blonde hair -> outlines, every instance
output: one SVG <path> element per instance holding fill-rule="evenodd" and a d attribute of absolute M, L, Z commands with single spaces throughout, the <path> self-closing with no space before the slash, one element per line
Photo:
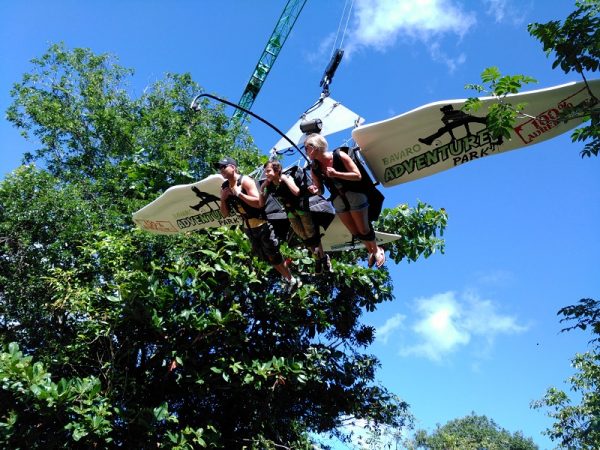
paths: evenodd
<path fill-rule="evenodd" d="M 328 144 L 326 139 L 321 135 L 317 133 L 311 133 L 306 138 L 304 143 L 305 147 L 309 144 L 313 146 L 317 149 L 324 151 L 328 151 Z"/>

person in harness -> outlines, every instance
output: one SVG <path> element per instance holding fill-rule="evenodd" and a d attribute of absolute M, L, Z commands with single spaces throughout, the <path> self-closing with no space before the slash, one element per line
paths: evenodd
<path fill-rule="evenodd" d="M 353 237 L 360 239 L 369 253 L 368 262 L 369 267 L 375 265 L 379 268 L 384 264 L 386 259 L 384 250 L 377 245 L 375 234 L 369 219 L 369 201 L 365 190 L 372 189 L 372 186 L 366 186 L 360 171 L 352 159 L 345 153 L 337 149 L 333 152 L 328 150 L 328 144 L 325 138 L 319 134 L 314 133 L 307 136 L 304 145 L 308 155 L 312 162 L 311 166 L 313 185 L 309 187 L 309 193 L 321 193 L 324 185 L 329 190 L 336 213 Z"/>
<path fill-rule="evenodd" d="M 223 217 L 228 217 L 232 209 L 242 216 L 244 223 L 244 231 L 250 240 L 254 254 L 272 265 L 282 276 L 289 292 L 301 286 L 301 281 L 293 276 L 284 261 L 279 249 L 279 244 L 271 224 L 267 221 L 265 212 L 261 205 L 260 195 L 254 179 L 239 173 L 237 162 L 233 158 L 225 157 L 213 165 L 225 179 L 221 187 L 220 204 L 220 210 Z"/>
<path fill-rule="evenodd" d="M 297 185 L 292 177 L 282 173 L 282 164 L 277 161 L 269 161 L 264 166 L 264 174 L 266 178 L 260 189 L 262 207 L 269 195 L 275 197 L 285 210 L 291 226 L 294 232 L 312 252 L 315 257 L 315 273 L 332 272 L 331 262 L 329 256 L 323 252 L 319 227 L 315 222 L 309 207 L 309 192 L 301 192 L 301 188 Z"/>

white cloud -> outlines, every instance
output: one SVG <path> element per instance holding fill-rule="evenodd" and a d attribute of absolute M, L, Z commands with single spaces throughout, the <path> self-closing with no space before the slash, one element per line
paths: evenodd
<path fill-rule="evenodd" d="M 479 343 L 483 341 L 487 350 L 491 348 L 497 336 L 503 334 L 514 334 L 524 332 L 528 328 L 518 324 L 514 317 L 500 314 L 491 300 L 481 299 L 473 292 L 467 292 L 459 300 L 454 292 L 446 292 L 427 298 L 417 299 L 416 308 L 417 318 L 412 328 L 416 335 L 418 342 L 401 350 L 402 355 L 414 355 L 423 357 L 436 361 L 441 361 L 444 357 L 460 348 L 466 347 L 473 339 Z"/>
<path fill-rule="evenodd" d="M 438 42 L 435 42 L 429 45 L 429 51 L 431 56 L 434 61 L 440 62 L 446 65 L 450 73 L 454 72 L 458 66 L 464 64 L 466 60 L 466 57 L 464 53 L 462 53 L 456 57 L 453 58 L 449 56 L 443 51 L 442 51 Z"/>
<path fill-rule="evenodd" d="M 386 321 L 383 326 L 376 329 L 376 334 L 377 340 L 387 344 L 390 336 L 393 332 L 402 326 L 402 324 L 406 318 L 406 316 L 399 314 L 395 314 Z"/>
<path fill-rule="evenodd" d="M 525 2 L 521 0 L 518 3 L 513 0 L 484 0 L 484 4 L 487 5 L 486 14 L 494 18 L 496 23 L 510 23 L 519 27 L 524 22 L 525 18 L 533 8 L 532 2 Z"/>
<path fill-rule="evenodd" d="M 352 32 L 348 37 L 347 52 L 349 53 L 358 48 L 365 47 L 372 47 L 382 51 L 395 44 L 400 37 L 407 37 L 429 43 L 433 38 L 450 33 L 462 37 L 476 22 L 474 13 L 464 11 L 452 0 L 357 0 L 355 4 Z"/>
<path fill-rule="evenodd" d="M 475 274 L 477 283 L 482 285 L 499 286 L 504 286 L 509 285 L 513 282 L 514 278 L 514 274 L 512 272 L 503 270 L 493 270 L 491 271 L 483 272 Z"/>
<path fill-rule="evenodd" d="M 493 16 L 496 22 L 502 22 L 506 14 L 507 6 L 507 0 L 484 0 L 488 7 L 487 14 Z"/>
<path fill-rule="evenodd" d="M 398 444 L 402 444 L 405 439 L 409 438 L 409 430 L 407 426 L 402 429 L 394 428 L 384 424 L 378 424 L 362 419 L 352 418 L 349 416 L 342 419 L 341 431 L 350 437 L 350 442 L 344 442 L 342 448 L 373 448 L 373 440 L 375 439 L 379 446 L 378 448 L 398 448 Z M 315 436 L 317 441 L 324 446 L 330 446 L 334 448 L 338 448 L 341 442 L 337 438 L 333 438 L 329 435 L 322 434 Z M 322 448 L 317 446 L 314 450 L 319 450 Z"/>
<path fill-rule="evenodd" d="M 322 59 L 326 56 L 331 59 L 332 44 L 333 46 L 335 38 L 335 33 L 330 33 L 325 39 L 321 41 L 317 50 L 315 51 L 304 51 L 304 57 L 307 63 L 321 65 Z"/>

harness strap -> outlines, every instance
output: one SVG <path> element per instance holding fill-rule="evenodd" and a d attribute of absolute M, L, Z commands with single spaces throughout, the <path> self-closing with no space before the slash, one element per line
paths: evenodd
<path fill-rule="evenodd" d="M 335 187 L 344 204 L 345 209 L 349 211 L 350 211 L 350 205 L 348 200 L 345 194 L 345 190 L 343 188 L 339 188 Z M 335 149 L 333 153 L 333 164 L 335 168 L 336 162 L 337 162 L 338 167 L 343 165 L 343 161 L 341 160 L 340 151 L 339 149 Z"/>

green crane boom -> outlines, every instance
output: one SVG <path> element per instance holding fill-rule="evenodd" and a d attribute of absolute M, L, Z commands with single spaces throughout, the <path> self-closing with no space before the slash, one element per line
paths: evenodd
<path fill-rule="evenodd" d="M 249 110 L 254 102 L 263 84 L 277 57 L 307 0 L 288 0 L 288 1 L 268 42 L 246 86 L 238 105 Z M 237 109 L 233 118 L 240 120 L 244 118 L 245 113 Z"/>

